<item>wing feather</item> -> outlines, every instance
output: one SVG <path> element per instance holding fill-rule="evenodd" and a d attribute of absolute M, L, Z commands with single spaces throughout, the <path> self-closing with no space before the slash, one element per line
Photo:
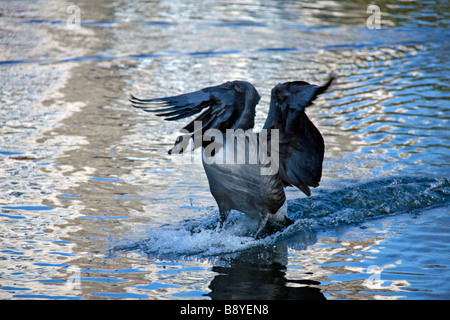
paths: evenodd
<path fill-rule="evenodd" d="M 334 78 L 330 76 L 330 80 L 323 86 L 310 85 L 309 83 L 301 81 L 285 83 L 274 88 L 273 92 L 276 93 L 283 89 L 285 97 L 282 103 L 271 103 L 271 108 L 279 108 L 269 113 L 267 124 L 267 128 L 275 129 L 279 129 L 279 135 L 280 139 L 279 146 L 279 159 L 280 163 L 279 170 L 279 174 L 285 186 L 294 186 L 300 189 L 307 195 L 311 195 L 310 187 L 317 187 L 321 179 L 325 147 L 323 138 L 320 132 L 309 119 L 304 111 L 306 107 L 312 105 L 317 96 L 325 91 L 331 84 Z M 272 94 L 272 99 L 276 99 L 276 95 Z"/>
<path fill-rule="evenodd" d="M 193 122 L 201 121 L 201 126 L 202 134 L 208 129 L 217 129 L 223 132 L 227 129 L 232 128 L 239 120 L 246 106 L 246 91 L 242 90 L 242 86 L 254 88 L 251 84 L 243 81 L 225 82 L 221 85 L 209 87 L 193 92 L 170 97 L 157 98 L 153 99 L 140 99 L 130 94 L 130 101 L 134 107 L 139 108 L 147 112 L 151 112 L 169 121 L 174 121 L 190 117 L 199 114 L 196 118 L 182 128 L 188 131 L 192 137 L 196 128 Z M 254 99 L 249 107 L 254 109 L 259 100 L 259 96 L 256 92 Z M 180 139 L 178 139 L 175 145 L 179 143 Z"/>

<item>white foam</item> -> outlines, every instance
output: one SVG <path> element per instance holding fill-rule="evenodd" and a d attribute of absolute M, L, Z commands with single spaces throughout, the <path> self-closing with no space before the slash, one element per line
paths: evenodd
<path fill-rule="evenodd" d="M 179 229 L 154 229 L 148 230 L 146 240 L 142 241 L 137 244 L 137 248 L 150 255 L 165 256 L 210 256 L 223 253 L 239 251 L 258 245 L 261 241 L 255 240 L 253 237 L 237 235 L 234 230 L 227 229 L 223 230 L 208 229 L 194 233 L 184 228 Z"/>

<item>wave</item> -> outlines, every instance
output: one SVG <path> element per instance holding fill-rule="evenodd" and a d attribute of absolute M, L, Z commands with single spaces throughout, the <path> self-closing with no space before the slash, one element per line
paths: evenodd
<path fill-rule="evenodd" d="M 354 183 L 350 186 L 337 190 L 320 192 L 320 195 L 308 198 L 296 199 L 290 202 L 288 208 L 288 215 L 297 222 L 304 220 L 312 220 L 314 226 L 327 228 L 344 224 L 360 223 L 370 219 L 383 217 L 387 215 L 409 213 L 413 214 L 436 207 L 450 205 L 450 179 L 446 178 L 437 179 L 406 177 L 380 179 L 361 183 Z"/>
<path fill-rule="evenodd" d="M 144 235 L 140 234 L 141 240 L 116 246 L 113 250 L 140 251 L 152 257 L 168 259 L 178 259 L 182 257 L 209 257 L 246 250 L 260 246 L 270 246 L 282 241 L 288 245 L 291 239 L 298 249 L 299 236 L 301 241 L 305 246 L 315 242 L 315 233 L 322 230 L 328 230 L 344 225 L 357 225 L 369 220 L 382 218 L 388 216 L 403 214 L 419 214 L 424 211 L 438 207 L 445 207 L 450 205 L 450 179 L 446 178 L 437 179 L 409 177 L 379 179 L 365 182 L 345 181 L 346 187 L 330 190 L 321 190 L 317 196 L 300 198 L 288 201 L 288 217 L 294 220 L 294 224 L 265 238 L 256 240 L 250 235 L 257 223 L 238 212 L 232 212 L 224 228 L 219 230 L 215 229 L 219 219 L 218 212 L 200 215 L 183 221 L 177 224 L 151 227 L 146 230 Z"/>

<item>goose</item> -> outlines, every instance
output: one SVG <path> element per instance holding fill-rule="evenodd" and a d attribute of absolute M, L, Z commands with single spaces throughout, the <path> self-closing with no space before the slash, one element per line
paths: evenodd
<path fill-rule="evenodd" d="M 305 108 L 311 106 L 316 98 L 327 90 L 335 78 L 331 76 L 323 86 L 314 85 L 304 81 L 294 81 L 277 84 L 272 90 L 269 111 L 263 128 L 260 132 L 254 133 L 255 109 L 260 100 L 260 94 L 250 82 L 237 80 L 174 96 L 148 99 L 140 99 L 130 94 L 131 105 L 169 121 L 174 121 L 198 115 L 180 130 L 181 135 L 177 138 L 173 147 L 167 153 L 172 154 L 185 152 L 191 140 L 191 150 L 202 147 L 202 161 L 211 192 L 218 206 L 220 217 L 218 228 L 222 227 L 232 209 L 260 220 L 257 229 L 253 235 L 256 239 L 267 233 L 269 229 L 278 230 L 294 223 L 286 215 L 286 202 L 285 187 L 296 187 L 309 197 L 311 194 L 310 187 L 318 187 L 321 180 L 325 146 L 322 135 L 305 113 Z"/>

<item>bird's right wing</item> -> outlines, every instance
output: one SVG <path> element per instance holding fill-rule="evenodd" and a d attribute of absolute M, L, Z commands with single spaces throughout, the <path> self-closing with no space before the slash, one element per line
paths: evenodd
<path fill-rule="evenodd" d="M 279 160 L 280 162 L 279 171 L 280 177 L 286 186 L 294 186 L 303 191 L 306 195 L 310 196 L 311 192 L 309 187 L 317 187 L 321 179 L 322 171 L 322 165 L 324 157 L 324 141 L 320 132 L 308 118 L 304 112 L 297 119 L 297 125 L 295 134 L 289 134 L 280 130 Z"/>
<path fill-rule="evenodd" d="M 331 77 L 329 81 L 323 86 L 310 85 L 309 83 L 301 81 L 291 82 L 277 85 L 272 91 L 271 104 L 268 117 L 264 128 L 269 129 L 279 129 L 279 174 L 285 186 L 294 186 L 300 189 L 307 195 L 311 195 L 310 187 L 318 187 L 322 173 L 322 166 L 324 155 L 324 141 L 320 132 L 309 119 L 304 111 L 306 107 L 310 106 L 318 95 L 326 91 L 332 82 L 334 77 Z"/>

